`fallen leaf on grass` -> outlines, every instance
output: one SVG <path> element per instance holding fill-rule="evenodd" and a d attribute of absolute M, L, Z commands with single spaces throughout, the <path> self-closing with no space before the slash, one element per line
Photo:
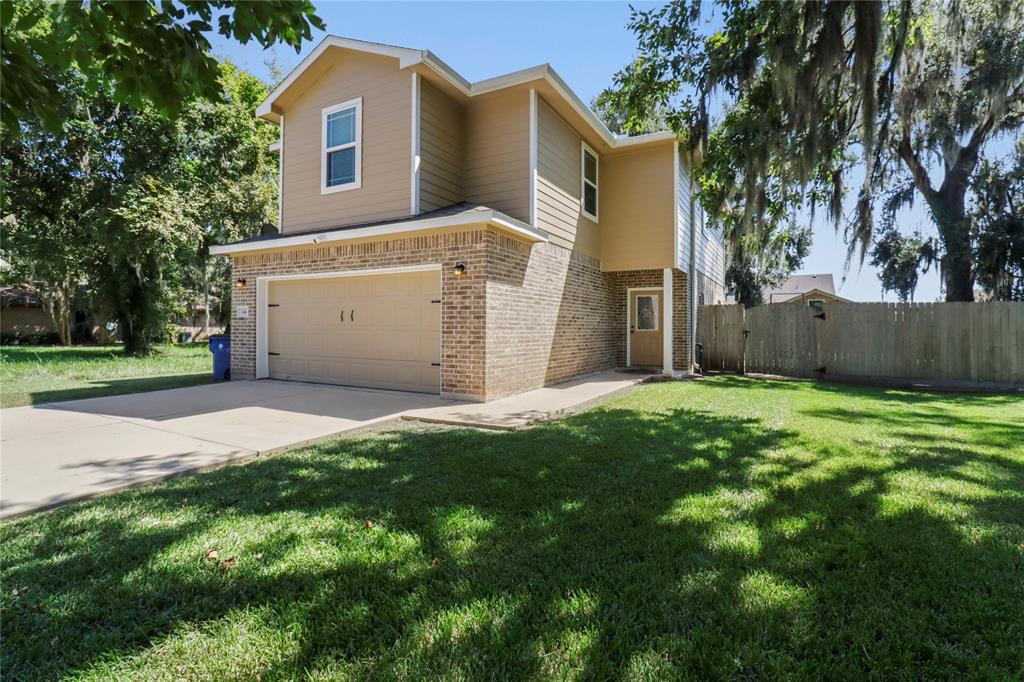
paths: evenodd
<path fill-rule="evenodd" d="M 206 559 L 217 559 L 219 556 L 219 551 L 212 549 L 206 551 L 204 555 Z"/>
<path fill-rule="evenodd" d="M 367 522 L 366 520 L 366 526 L 369 530 L 370 529 L 374 528 L 374 523 L 372 520 L 368 520 Z"/>
<path fill-rule="evenodd" d="M 222 562 L 221 565 L 222 570 L 228 570 L 234 566 L 237 562 L 236 557 L 232 556 Z"/>

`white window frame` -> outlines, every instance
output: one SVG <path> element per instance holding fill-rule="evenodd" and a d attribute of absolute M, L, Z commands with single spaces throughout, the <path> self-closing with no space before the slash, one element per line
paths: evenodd
<path fill-rule="evenodd" d="M 636 295 L 636 303 L 634 312 L 634 327 L 636 331 L 651 332 L 656 332 L 660 330 L 659 310 L 660 306 L 660 298 L 659 294 L 653 293 L 649 294 L 645 293 Z M 651 298 L 653 307 L 653 319 L 654 327 L 647 329 L 641 329 L 639 317 L 640 308 L 639 301 L 642 298 Z"/>
<path fill-rule="evenodd" d="M 361 188 L 361 146 L 363 125 L 362 120 L 362 98 L 359 97 L 322 109 L 321 128 L 321 195 Z M 352 107 L 356 108 L 355 121 L 355 138 L 353 142 L 328 148 L 327 143 L 327 120 L 329 115 Z M 355 170 L 353 182 L 331 186 L 327 186 L 327 165 L 329 153 L 355 147 L 355 158 L 354 162 Z"/>
<path fill-rule="evenodd" d="M 599 200 L 599 156 L 586 142 L 581 140 L 580 162 L 581 180 L 580 193 L 580 208 L 582 215 L 595 222 L 598 222 Z M 587 184 L 593 186 L 595 193 L 595 213 L 591 214 L 586 210 L 585 199 L 585 191 Z M 588 153 L 595 159 L 595 182 L 592 183 L 586 179 L 585 170 L 585 158 Z"/>

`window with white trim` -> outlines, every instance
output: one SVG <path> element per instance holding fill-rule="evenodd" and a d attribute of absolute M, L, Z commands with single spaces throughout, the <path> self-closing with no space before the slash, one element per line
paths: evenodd
<path fill-rule="evenodd" d="M 822 310 L 825 304 L 824 299 L 809 299 L 807 302 L 808 307 L 817 310 Z"/>
<path fill-rule="evenodd" d="M 598 218 L 598 157 L 595 151 L 581 140 L 581 210 L 584 216 L 596 222 Z"/>
<path fill-rule="evenodd" d="M 362 131 L 361 114 L 362 101 L 361 97 L 326 108 L 322 110 L 322 144 L 321 189 L 322 194 L 359 188 L 361 184 L 361 135 Z"/>

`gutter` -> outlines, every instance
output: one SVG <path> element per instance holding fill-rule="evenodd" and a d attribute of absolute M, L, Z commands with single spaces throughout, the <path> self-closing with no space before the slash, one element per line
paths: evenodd
<path fill-rule="evenodd" d="M 317 245 L 327 243 L 379 237 L 437 229 L 478 224 L 487 224 L 532 243 L 548 242 L 548 234 L 497 211 L 492 210 L 465 214 L 390 223 L 365 227 L 342 228 L 320 232 L 301 234 L 270 239 L 211 246 L 209 250 L 209 255 L 225 255 L 282 248 Z"/>

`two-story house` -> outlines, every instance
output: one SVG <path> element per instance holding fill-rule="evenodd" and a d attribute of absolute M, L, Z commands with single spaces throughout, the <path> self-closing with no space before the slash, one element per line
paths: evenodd
<path fill-rule="evenodd" d="M 547 64 L 471 84 L 430 52 L 328 36 L 259 106 L 256 115 L 280 126 L 280 231 L 210 250 L 231 257 L 236 284 L 232 316 L 232 376 L 267 377 L 427 392 L 478 400 L 499 398 L 609 367 L 649 367 L 671 375 L 690 371 L 695 305 L 723 300 L 724 250 L 720 236 L 710 230 L 696 201 L 689 156 L 671 131 L 626 138 L 614 136 Z"/>

